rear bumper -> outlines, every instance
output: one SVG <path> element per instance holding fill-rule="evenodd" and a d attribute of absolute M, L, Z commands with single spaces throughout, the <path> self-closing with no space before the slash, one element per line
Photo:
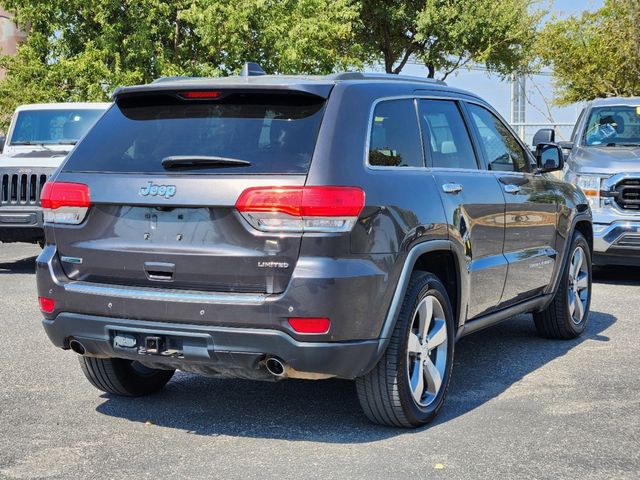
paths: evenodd
<path fill-rule="evenodd" d="M 394 273 L 381 268 L 393 263 L 398 257 L 385 254 L 347 259 L 303 258 L 299 260 L 287 289 L 282 294 L 252 294 L 211 292 L 101 284 L 70 280 L 64 274 L 54 245 L 47 245 L 36 261 L 36 276 L 39 296 L 55 299 L 57 309 L 51 314 L 45 314 L 44 327 L 52 341 L 57 347 L 68 348 L 69 338 L 79 339 L 91 355 L 137 359 L 183 370 L 205 373 L 226 373 L 234 376 L 255 378 L 265 374 L 259 363 L 267 356 L 276 356 L 299 372 L 311 372 L 344 378 L 356 378 L 372 368 L 379 356 L 383 327 L 397 280 Z M 142 355 L 137 352 L 113 348 L 113 331 L 131 331 L 138 335 L 165 335 L 200 347 L 186 350 L 182 359 Z M 328 333 L 307 335 L 296 333 L 288 323 L 288 317 L 328 317 L 332 324 Z"/>
<path fill-rule="evenodd" d="M 233 328 L 144 321 L 65 313 L 61 313 L 53 320 L 43 320 L 45 331 L 55 346 L 68 348 L 70 338 L 80 341 L 89 356 L 125 358 L 138 361 L 157 368 L 172 368 L 206 374 L 218 374 L 257 379 L 272 379 L 264 367 L 264 359 L 271 356 L 277 357 L 296 372 L 291 375 L 303 378 L 316 378 L 312 373 L 350 379 L 364 374 L 373 366 L 378 345 L 378 340 L 347 342 L 299 342 L 284 332 L 268 329 Z M 139 352 L 146 336 L 158 336 L 169 340 L 181 353 L 175 356 L 150 355 Z M 136 339 L 136 347 L 127 348 L 113 345 L 116 334 L 125 334 Z"/>

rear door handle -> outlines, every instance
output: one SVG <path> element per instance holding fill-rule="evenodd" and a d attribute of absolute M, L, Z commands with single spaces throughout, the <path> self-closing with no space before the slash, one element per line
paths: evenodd
<path fill-rule="evenodd" d="M 451 194 L 456 194 L 463 190 L 463 186 L 461 184 L 455 183 L 446 183 L 442 185 L 443 192 Z"/>
<path fill-rule="evenodd" d="M 520 186 L 515 184 L 508 184 L 503 187 L 505 192 L 508 193 L 512 194 L 516 194 L 520 192 Z"/>

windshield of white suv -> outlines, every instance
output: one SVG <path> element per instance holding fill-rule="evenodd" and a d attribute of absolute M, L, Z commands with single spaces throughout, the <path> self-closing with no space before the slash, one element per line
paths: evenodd
<path fill-rule="evenodd" d="M 45 109 L 43 110 L 24 110 L 19 112 L 15 121 L 15 126 L 12 133 L 9 145 L 42 145 L 75 144 L 89 129 L 97 120 L 104 110 L 100 109 Z"/>
<path fill-rule="evenodd" d="M 609 106 L 607 107 L 594 107 L 590 112 L 584 136 L 584 143 L 588 146 L 605 146 L 609 147 L 624 146 L 640 146 L 640 106 Z"/>

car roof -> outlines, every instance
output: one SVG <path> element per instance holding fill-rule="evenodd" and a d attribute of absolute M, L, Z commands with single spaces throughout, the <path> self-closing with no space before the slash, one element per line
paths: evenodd
<path fill-rule="evenodd" d="M 640 106 L 640 97 L 610 97 L 606 98 L 593 99 L 590 103 L 592 107 L 620 106 Z"/>
<path fill-rule="evenodd" d="M 341 83 L 352 84 L 363 84 L 394 85 L 405 84 L 419 90 L 433 90 L 454 93 L 480 99 L 475 95 L 466 91 L 448 86 L 443 82 L 427 78 L 402 75 L 353 72 L 344 72 L 330 75 L 261 75 L 217 77 L 172 77 L 160 78 L 149 84 L 123 87 L 116 89 L 113 95 L 114 100 L 123 95 L 158 91 L 196 89 L 228 88 L 233 87 L 248 89 L 268 89 L 300 91 L 321 96 L 326 98 L 334 85 Z"/>
<path fill-rule="evenodd" d="M 107 102 L 69 102 L 65 103 L 53 103 L 31 104 L 19 105 L 15 111 L 38 110 L 60 110 L 75 109 L 79 110 L 84 109 L 100 109 L 105 110 L 112 104 Z"/>

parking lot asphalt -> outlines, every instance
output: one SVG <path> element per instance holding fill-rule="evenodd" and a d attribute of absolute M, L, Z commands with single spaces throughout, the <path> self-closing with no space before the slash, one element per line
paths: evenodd
<path fill-rule="evenodd" d="M 522 316 L 464 339 L 457 344 L 453 378 L 447 401 L 436 422 L 427 428 L 411 431 L 370 425 L 359 409 L 353 382 L 336 380 L 266 383 L 201 377 L 179 372 L 162 393 L 145 398 L 127 399 L 106 395 L 94 389 L 83 377 L 74 354 L 53 348 L 40 325 L 33 272 L 38 246 L 0 244 L 0 479 L 66 479 L 215 478 L 226 479 L 307 478 L 330 479 L 353 478 L 433 478 L 456 479 L 492 478 L 581 479 L 640 479 L 640 269 L 610 268 L 596 274 L 590 323 L 583 338 L 572 341 L 550 341 L 537 337 L 530 316 Z"/>

